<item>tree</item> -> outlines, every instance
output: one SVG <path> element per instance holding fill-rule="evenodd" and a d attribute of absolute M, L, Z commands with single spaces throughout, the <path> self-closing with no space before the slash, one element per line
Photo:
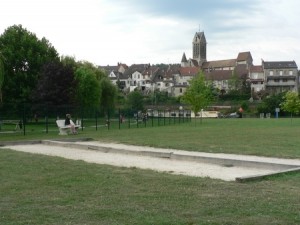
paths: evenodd
<path fill-rule="evenodd" d="M 45 38 L 39 40 L 34 33 L 29 32 L 20 25 L 15 25 L 6 29 L 4 33 L 0 37 L 0 46 L 1 52 L 5 60 L 5 69 L 4 71 L 5 77 L 3 85 L 3 102 L 14 102 L 29 101 L 33 90 L 35 89 L 39 77 L 38 76 L 42 67 L 46 62 L 57 61 L 59 60 L 57 52 Z"/>
<path fill-rule="evenodd" d="M 104 77 L 100 80 L 100 88 L 101 92 L 100 97 L 100 106 L 103 110 L 108 111 L 106 110 L 114 109 L 116 97 L 117 97 L 117 90 L 116 88 L 111 82 L 108 78 Z"/>
<path fill-rule="evenodd" d="M 57 104 L 57 105 L 70 104 L 74 102 L 75 95 L 76 85 L 73 68 L 69 65 L 58 62 L 51 62 L 44 65 L 39 76 L 40 80 L 38 82 L 36 90 L 33 96 L 33 100 L 37 102 Z"/>
<path fill-rule="evenodd" d="M 4 65 L 1 53 L 0 54 L 0 102 L 1 104 L 3 100 L 2 99 L 2 89 L 4 81 Z"/>
<path fill-rule="evenodd" d="M 82 106 L 93 107 L 98 107 L 100 102 L 100 95 L 101 93 L 100 84 L 98 80 L 94 71 L 89 65 L 84 64 L 78 68 L 75 73 L 75 79 L 78 83 L 77 84 L 76 96 L 78 100 Z"/>
<path fill-rule="evenodd" d="M 136 91 L 131 92 L 128 94 L 126 103 L 127 107 L 128 108 L 135 111 L 143 111 L 144 109 L 144 103 L 143 96 L 140 92 L 136 90 Z"/>
<path fill-rule="evenodd" d="M 281 104 L 281 108 L 286 111 L 291 113 L 291 121 L 292 119 L 292 115 L 295 114 L 299 114 L 300 110 L 300 101 L 298 93 L 290 91 L 288 91 L 283 98 L 284 102 Z"/>
<path fill-rule="evenodd" d="M 204 75 L 202 71 L 201 71 L 190 81 L 190 85 L 187 89 L 183 96 L 182 100 L 186 103 L 190 105 L 191 105 L 191 109 L 195 114 L 196 115 L 200 110 L 205 108 L 210 104 L 213 99 L 213 95 L 211 85 L 206 82 L 205 79 Z"/>
<path fill-rule="evenodd" d="M 285 100 L 283 100 L 285 93 L 284 94 L 283 92 L 276 95 L 272 95 L 268 96 L 267 97 L 263 99 L 262 103 L 257 107 L 258 112 L 261 113 L 275 113 L 275 109 L 280 107 L 280 104 Z"/>

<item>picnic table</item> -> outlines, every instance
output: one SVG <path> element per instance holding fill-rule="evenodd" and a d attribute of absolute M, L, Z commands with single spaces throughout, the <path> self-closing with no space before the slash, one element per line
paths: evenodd
<path fill-rule="evenodd" d="M 0 130 L 3 126 L 3 125 L 7 124 L 8 125 L 15 125 L 15 129 L 14 129 L 15 131 L 20 130 L 23 128 L 23 124 L 21 120 L 0 120 Z"/>

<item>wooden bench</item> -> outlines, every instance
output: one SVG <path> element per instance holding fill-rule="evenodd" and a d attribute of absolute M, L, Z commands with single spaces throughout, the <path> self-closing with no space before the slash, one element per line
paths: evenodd
<path fill-rule="evenodd" d="M 56 120 L 56 123 L 59 129 L 59 135 L 68 135 L 71 131 L 70 125 L 65 126 L 67 125 L 65 125 L 65 120 Z M 76 130 L 77 132 L 77 129 L 81 126 L 79 125 L 75 125 L 74 123 L 74 126 Z"/>

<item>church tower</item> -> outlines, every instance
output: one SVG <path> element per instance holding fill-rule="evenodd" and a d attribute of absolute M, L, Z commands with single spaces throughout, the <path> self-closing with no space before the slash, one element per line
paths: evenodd
<path fill-rule="evenodd" d="M 199 65 L 201 66 L 203 62 L 205 62 L 207 61 L 206 54 L 206 48 L 207 44 L 206 39 L 204 33 L 205 32 L 196 32 L 196 33 L 193 39 L 193 59 L 198 61 Z"/>

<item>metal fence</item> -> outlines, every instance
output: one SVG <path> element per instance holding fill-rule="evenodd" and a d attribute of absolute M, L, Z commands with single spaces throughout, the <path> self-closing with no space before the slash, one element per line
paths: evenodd
<path fill-rule="evenodd" d="M 97 108 L 82 107 L 77 105 L 64 105 L 64 106 L 45 104 L 41 105 L 24 103 L 19 105 L 13 104 L 0 105 L 0 134 L 6 134 L 21 133 L 25 135 L 29 133 L 43 133 L 58 132 L 58 127 L 56 123 L 57 119 L 65 119 L 66 114 L 70 114 L 75 124 L 79 125 L 82 132 L 89 131 L 96 131 L 106 129 L 121 129 L 142 128 L 158 126 L 162 126 L 191 122 L 191 112 L 188 110 L 154 110 L 138 111 L 121 109 L 109 110 L 104 110 Z"/>

